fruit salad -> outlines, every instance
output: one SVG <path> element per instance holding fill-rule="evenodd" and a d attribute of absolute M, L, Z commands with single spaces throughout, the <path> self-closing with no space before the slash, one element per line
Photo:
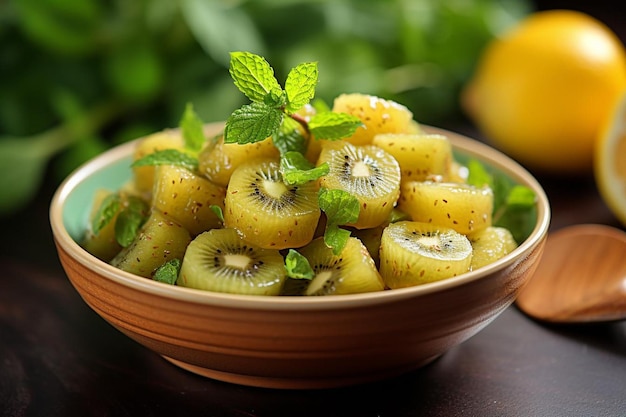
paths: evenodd
<path fill-rule="evenodd" d="M 476 161 L 457 161 L 448 137 L 423 130 L 407 106 L 372 95 L 357 93 L 339 95 L 330 106 L 313 100 L 317 74 L 317 63 L 300 64 L 290 72 L 283 88 L 275 78 L 270 65 L 262 57 L 246 52 L 232 52 L 230 72 L 236 85 L 252 102 L 234 111 L 218 136 L 207 136 L 203 122 L 188 104 L 178 129 L 159 132 L 138 140 L 133 159 L 133 178 L 120 190 L 101 190 L 94 198 L 91 220 L 81 245 L 93 255 L 125 271 L 173 285 L 217 292 L 253 295 L 340 295 L 388 290 L 430 283 L 476 270 L 512 252 L 524 236 L 499 221 L 510 206 L 514 206 L 514 221 L 524 217 L 535 205 L 531 190 L 499 181 Z"/>

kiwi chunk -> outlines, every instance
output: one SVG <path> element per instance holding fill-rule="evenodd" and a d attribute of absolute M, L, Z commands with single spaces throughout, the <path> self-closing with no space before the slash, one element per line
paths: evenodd
<path fill-rule="evenodd" d="M 204 231 L 221 226 L 221 221 L 211 207 L 216 206 L 223 210 L 226 189 L 183 167 L 172 165 L 161 165 L 155 168 L 155 176 L 152 203 L 157 209 L 173 218 L 182 225 L 194 236 Z"/>
<path fill-rule="evenodd" d="M 358 128 L 354 134 L 346 140 L 356 145 L 366 145 L 371 144 L 372 140 L 376 134 L 385 133 L 405 133 L 413 131 L 416 127 L 413 118 L 412 112 L 406 107 L 394 101 L 385 99 L 372 95 L 357 93 L 352 93 L 348 94 L 341 94 L 334 99 L 332 111 L 342 113 L 347 113 L 357 117 L 363 122 L 363 126 Z"/>
<path fill-rule="evenodd" d="M 409 221 L 402 221 L 390 225 L 383 231 L 379 253 L 380 259 L 380 272 L 386 285 L 391 288 L 397 288 L 413 286 L 437 281 L 458 275 L 469 271 L 472 257 L 472 246 L 467 237 L 449 228 L 438 227 L 431 224 Z"/>
<path fill-rule="evenodd" d="M 488 187 L 481 188 L 466 184 L 426 181 L 409 181 L 403 183 L 401 187 L 401 195 L 398 202 L 398 208 L 409 214 L 413 221 L 423 222 L 447 228 L 451 228 L 462 234 L 468 234 L 477 232 L 491 226 L 494 200 L 493 191 Z"/>
<path fill-rule="evenodd" d="M 167 149 L 175 149 L 182 150 L 184 146 L 182 135 L 178 130 L 170 129 L 154 133 L 139 140 L 135 149 L 132 160 L 136 161 L 150 154 Z M 149 196 L 152 192 L 154 179 L 155 166 L 149 165 L 147 166 L 133 167 L 134 185 L 137 191 L 145 196 Z"/>
<path fill-rule="evenodd" d="M 450 177 L 450 165 L 453 158 L 451 144 L 446 136 L 439 134 L 418 133 L 420 134 L 380 134 L 375 136 L 372 143 L 389 153 L 397 160 L 400 166 L 403 181 L 412 180 L 422 181 L 427 179 L 440 178 L 444 180 Z"/>
<path fill-rule="evenodd" d="M 254 159 L 269 158 L 279 158 L 279 151 L 274 145 L 272 139 L 268 138 L 259 142 L 245 144 L 231 143 L 225 143 L 222 135 L 219 137 L 209 140 L 206 145 L 199 154 L 199 171 L 212 182 L 221 186 L 226 187 L 234 170 L 242 164 Z"/>
<path fill-rule="evenodd" d="M 278 250 L 261 248 L 242 239 L 235 229 L 212 229 L 199 235 L 190 243 L 185 254 L 177 281 L 177 285 L 192 288 L 217 292 L 250 295 L 279 295 L 286 276 L 283 257 Z"/>
<path fill-rule="evenodd" d="M 350 294 L 379 291 L 385 290 L 384 283 L 367 249 L 359 239 L 350 237 L 342 252 L 338 255 L 334 255 L 332 249 L 325 245 L 323 238 L 317 238 L 308 245 L 300 249 L 300 253 L 307 258 L 315 274 L 314 278 L 302 290 L 304 295 L 314 296 Z"/>
<path fill-rule="evenodd" d="M 110 263 L 120 269 L 145 277 L 152 277 L 157 268 L 163 264 L 173 259 L 181 259 L 191 239 L 189 232 L 182 226 L 171 218 L 165 215 L 156 209 L 152 209 L 150 215 L 131 244 L 126 247 L 113 258 Z"/>
<path fill-rule="evenodd" d="M 474 270 L 489 264 L 501 258 L 509 253 L 517 247 L 517 243 L 509 230 L 502 227 L 491 226 L 486 229 L 468 236 L 473 248 L 473 255 L 470 269 Z"/>

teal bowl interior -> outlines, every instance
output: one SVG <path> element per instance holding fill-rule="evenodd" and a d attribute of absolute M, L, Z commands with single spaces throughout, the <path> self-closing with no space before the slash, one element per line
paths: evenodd
<path fill-rule="evenodd" d="M 67 196 L 62 213 L 63 224 L 69 234 L 76 242 L 80 242 L 87 228 L 89 216 L 95 194 L 99 189 L 117 190 L 132 178 L 132 171 L 131 167 L 132 159 L 131 155 L 128 151 L 135 146 L 135 142 L 128 142 L 124 146 L 108 151 L 127 155 L 109 164 L 100 164 L 93 172 L 87 173 L 80 169 L 70 178 L 76 185 Z"/>

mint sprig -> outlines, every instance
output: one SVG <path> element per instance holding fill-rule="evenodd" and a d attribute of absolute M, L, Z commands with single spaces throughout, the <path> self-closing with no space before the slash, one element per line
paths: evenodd
<path fill-rule="evenodd" d="M 332 248 L 334 255 L 340 254 L 347 242 L 351 232 L 339 226 L 350 224 L 356 222 L 358 218 L 360 210 L 360 205 L 358 200 L 353 196 L 344 190 L 320 188 L 318 195 L 318 202 L 321 210 L 326 214 L 327 220 L 324 236 L 324 240 L 327 246 Z"/>
<path fill-rule="evenodd" d="M 229 71 L 237 88 L 253 102 L 236 110 L 227 118 L 224 139 L 225 143 L 248 143 L 260 141 L 279 132 L 281 126 L 286 116 L 292 118 L 302 125 L 305 131 L 310 132 L 310 126 L 304 118 L 298 116 L 296 112 L 311 101 L 315 94 L 315 87 L 318 81 L 318 67 L 316 62 L 302 63 L 291 69 L 288 74 L 284 90 L 280 85 L 274 74 L 274 70 L 264 58 L 249 52 L 232 52 Z M 338 121 L 336 116 L 321 118 L 313 123 L 317 139 L 334 140 L 350 136 L 363 123 L 355 116 L 343 114 Z"/>

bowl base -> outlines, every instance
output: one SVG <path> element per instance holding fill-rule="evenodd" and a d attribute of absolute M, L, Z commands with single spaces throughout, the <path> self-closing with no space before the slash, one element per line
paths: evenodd
<path fill-rule="evenodd" d="M 265 388 L 301 390 L 310 389 L 324 389 L 337 388 L 373 382 L 382 380 L 398 376 L 420 368 L 432 362 L 442 355 L 437 355 L 427 358 L 419 362 L 410 365 L 374 373 L 356 375 L 340 376 L 329 378 L 283 377 L 268 377 L 225 372 L 206 368 L 191 364 L 163 355 L 164 359 L 177 366 L 192 373 L 212 379 L 235 384 L 249 386 Z"/>

